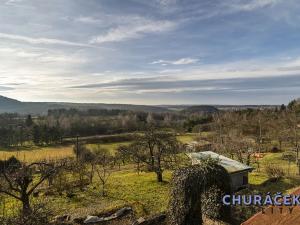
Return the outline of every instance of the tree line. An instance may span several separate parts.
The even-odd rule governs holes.
[[[106,135],[140,131],[145,131],[148,125],[153,125],[159,128],[174,130],[178,132],[186,131],[191,131],[193,126],[204,123],[211,120],[211,116],[193,115],[193,116],[176,112],[157,113],[137,112],[121,110],[106,110],[92,109],[88,110],[66,109],[49,110],[48,115],[42,116],[43,115],[35,116],[29,115],[25,116],[16,114],[0,114],[0,146],[5,147],[9,147],[22,146],[26,144],[45,145],[62,143],[64,138],[74,137],[79,136],[84,137],[98,135]]]

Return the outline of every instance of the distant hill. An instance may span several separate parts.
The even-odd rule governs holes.
[[[216,107],[207,105],[196,105],[194,106],[190,106],[182,110],[182,112],[187,113],[214,113],[219,111]]]
[[[280,105],[199,105],[199,106],[204,108],[204,110],[206,106],[213,107],[219,110],[235,110],[252,109],[262,109],[260,108],[267,109],[272,109],[280,107]],[[161,107],[166,108],[173,111],[183,111],[189,108],[189,107],[193,107],[196,105],[158,105]]]
[[[220,110],[239,110],[252,109],[256,110],[254,109],[274,109],[280,107],[280,105],[214,105],[214,107],[218,108]]]
[[[4,112],[6,111],[10,112],[15,110],[17,109],[21,109],[23,107],[23,103],[19,101],[2,96],[0,96],[0,112]]]
[[[262,108],[274,108],[279,106],[273,105],[160,105],[156,106],[142,105],[120,104],[89,103],[78,103],[56,102],[23,102],[13,99],[2,96],[0,96],[0,113],[4,113],[6,112],[10,113],[29,114],[46,114],[49,109],[58,109],[63,108],[67,109],[74,108],[79,110],[98,109],[105,109],[109,110],[114,109],[135,111],[154,112],[185,112],[190,113],[205,112],[210,113],[215,112],[219,110],[237,110],[251,108],[255,109]]]
[[[21,103],[22,102],[12,99],[2,96],[0,96],[0,107],[5,107],[5,106],[7,107],[20,105]]]
[[[63,108],[67,109],[74,108],[79,110],[96,109],[106,109],[110,110],[113,109],[126,110],[134,111],[157,112],[166,112],[171,111],[166,108],[156,106],[138,105],[120,104],[86,103],[69,103],[47,102],[23,102],[13,99],[2,96],[0,96],[0,113],[5,113],[5,112],[9,113],[30,114],[46,114],[49,109],[56,109]]]

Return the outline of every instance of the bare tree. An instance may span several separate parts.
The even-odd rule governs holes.
[[[83,155],[88,151],[86,147],[83,143],[79,142],[78,138],[79,138],[77,135],[76,142],[76,143],[73,148],[73,151],[76,156],[76,160],[79,161],[82,156]]]
[[[146,132],[133,143],[130,146],[122,148],[123,154],[131,156],[135,162],[141,162],[147,165],[150,171],[155,172],[157,176],[157,181],[162,183],[163,179],[163,172],[165,168],[170,168],[176,164],[177,154],[181,149],[181,145],[177,140],[175,135],[171,133],[159,131],[155,131],[154,127],[150,127]]]
[[[96,157],[95,153],[86,147],[85,147],[81,149],[84,149],[79,156],[77,163],[84,164],[82,165],[88,164],[90,165],[89,178],[89,182],[90,184],[93,183],[94,173],[95,173]]]
[[[21,163],[16,166],[11,166],[1,170],[0,179],[1,180],[0,185],[0,193],[2,193],[12,197],[22,202],[23,208],[22,212],[25,216],[31,213],[30,197],[37,188],[48,178],[54,174],[56,169],[53,164],[49,164],[42,162],[38,162],[30,164]]]
[[[109,151],[109,150],[100,147],[102,146],[98,145],[96,149],[94,150],[96,158],[95,165],[95,170],[97,174],[101,184],[101,192],[102,196],[105,196],[106,194],[106,185],[112,172],[113,162],[114,162],[113,157]]]

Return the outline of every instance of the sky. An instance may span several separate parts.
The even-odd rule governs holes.
[[[300,96],[300,0],[109,0],[0,0],[0,95],[24,101],[78,102],[142,104],[152,105],[167,104],[285,104],[291,100]]]

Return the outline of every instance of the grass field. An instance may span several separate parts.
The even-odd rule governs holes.
[[[31,162],[39,161],[44,160],[51,160],[64,158],[69,157],[73,157],[73,153],[72,146],[55,146],[53,147],[34,147],[33,146],[31,150],[27,149],[29,148],[17,150],[4,151],[0,151],[0,160],[4,160],[10,158],[8,157],[14,156],[20,160],[22,161]]]
[[[57,194],[53,197],[42,195],[40,196],[39,201],[46,202],[53,206],[59,206],[52,209],[56,215],[70,214],[74,217],[83,217],[87,215],[93,215],[107,211],[111,209],[119,208],[125,206],[132,206],[137,216],[144,216],[164,211],[167,209],[169,192],[169,182],[171,178],[171,172],[169,171],[164,172],[164,182],[160,183],[156,182],[156,177],[154,173],[147,173],[143,172],[138,175],[136,171],[132,169],[129,170],[117,171],[112,174],[107,185],[107,197],[101,197],[101,187],[96,177],[93,184],[89,185],[87,189],[83,191],[78,189],[74,192],[75,196],[69,199],[64,192],[61,196]],[[20,204],[11,198],[6,198],[5,203],[5,210],[7,210],[7,214],[14,213],[14,209]],[[32,203],[38,200],[35,198],[31,199]],[[1,207],[0,205],[0,210],[4,210]]]
[[[14,156],[20,160],[22,161],[31,162],[43,160],[52,160],[64,158],[69,157],[74,157],[73,149],[73,145],[69,145],[65,146],[43,147],[33,147],[32,150],[27,150],[29,149],[24,150],[22,149],[18,150],[4,151],[0,151],[0,159],[4,160],[10,158],[8,157]],[[112,153],[114,153],[118,147],[118,146],[123,145],[127,145],[130,143],[128,142],[119,142],[115,143],[111,143],[99,144],[102,148],[106,148],[107,149]],[[87,147],[93,150],[93,149],[97,147],[97,144],[88,144]]]
[[[188,133],[183,135],[177,136],[177,138],[180,142],[184,143],[184,144],[189,142],[194,141],[194,139],[196,135],[197,134],[192,133]]]
[[[298,167],[294,161],[289,163],[287,160],[282,160],[282,153],[267,153],[260,161],[260,167],[261,168],[257,169],[257,165],[252,165],[256,167],[256,168],[253,172],[249,174],[249,183],[251,184],[252,188],[263,193],[265,193],[269,191],[273,193],[280,192],[287,193],[293,191],[296,187],[300,186],[300,177],[298,174]],[[285,173],[285,178],[282,179],[276,182],[268,182],[268,177],[265,171],[265,168],[267,164],[275,165],[283,169]]]
[[[156,182],[156,178],[154,173],[141,173],[139,176],[135,171],[129,170],[131,171],[121,171],[113,173],[107,186],[107,197],[101,197],[100,190],[101,192],[100,186],[98,186],[96,181],[94,185],[90,185],[87,191],[84,192],[78,191],[75,197],[71,199],[64,197],[58,197],[51,200],[60,205],[60,213],[65,210],[65,213],[70,213],[78,216],[102,212],[114,208],[125,206],[132,206],[134,210],[139,216],[143,216],[161,212],[166,210],[168,202],[169,188],[169,184],[171,173],[165,171],[164,176],[165,182],[161,183]]]
[[[110,152],[110,153],[114,155],[114,154],[117,150],[119,146],[124,145],[128,145],[131,143],[129,142],[117,142],[115,143],[96,144],[88,144],[87,147],[92,150],[95,149],[99,146],[102,148],[108,149]]]
[[[14,156],[22,161],[31,162],[43,160],[52,160],[59,159],[67,157],[74,157],[73,150],[73,145],[68,145],[64,146],[53,146],[47,147],[31,146],[19,147],[16,149],[6,149],[0,148],[0,160],[4,160],[10,158],[8,157]],[[131,142],[115,142],[113,143],[108,143],[100,144],[100,146],[109,150],[113,153],[115,152],[117,148],[121,145],[127,145]],[[195,134],[186,134],[178,136],[178,140],[183,143],[187,143],[194,140]],[[88,144],[87,146],[92,149],[98,145],[96,144]]]

